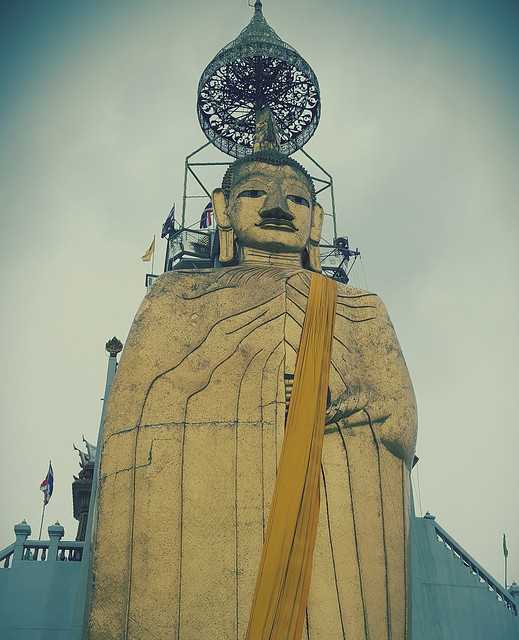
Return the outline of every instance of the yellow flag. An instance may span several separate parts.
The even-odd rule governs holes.
[[[142,257],[142,261],[147,262],[151,261],[155,248],[155,237],[154,237],[152,242],[149,247],[145,253]]]

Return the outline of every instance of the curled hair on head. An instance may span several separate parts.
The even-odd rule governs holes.
[[[251,162],[260,162],[276,166],[289,166],[299,173],[303,178],[309,189],[311,197],[312,205],[315,205],[316,199],[315,187],[310,175],[304,167],[295,160],[275,150],[268,149],[240,158],[228,167],[222,182],[222,189],[227,201],[233,186],[234,177],[241,166]]]

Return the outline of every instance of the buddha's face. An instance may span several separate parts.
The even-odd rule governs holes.
[[[303,176],[291,166],[275,166],[260,162],[249,162],[241,166],[234,177],[226,208],[228,218],[240,246],[279,252],[302,253],[309,239],[312,225],[312,203],[310,190]]]

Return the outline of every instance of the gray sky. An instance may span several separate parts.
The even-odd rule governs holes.
[[[361,248],[363,269],[355,267],[353,284],[379,292],[391,313],[413,380],[418,400],[421,503],[490,573],[503,580],[501,537],[507,531],[511,578],[519,579],[519,516],[517,506],[519,315],[518,203],[519,113],[517,10],[512,2],[367,0],[264,2],[264,12],[270,24],[308,60],[319,78],[323,106],[320,127],[306,148],[335,176],[339,231]],[[2,462],[0,469],[0,548],[14,541],[13,524],[26,517],[37,537],[41,507],[40,485],[52,457],[56,490],[47,510],[46,526],[59,519],[72,539],[77,525],[72,517],[71,482],[79,467],[71,443],[96,439],[107,360],[103,343],[114,334],[124,340],[142,295],[146,265],[139,261],[175,199],[180,206],[184,157],[204,142],[195,113],[196,87],[204,66],[251,18],[245,0],[113,2],[103,3],[55,0],[51,3],[24,2],[2,3],[0,19],[1,126],[0,133],[2,303],[0,340],[3,369],[1,390]]]

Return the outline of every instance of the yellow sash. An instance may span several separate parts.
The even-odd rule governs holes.
[[[258,573],[246,640],[300,640],[302,632],[309,590],[320,503],[319,482],[331,353],[335,314],[336,285],[334,281],[317,274],[312,274],[310,289],[301,340],[298,352],[292,393],[265,541]]]

